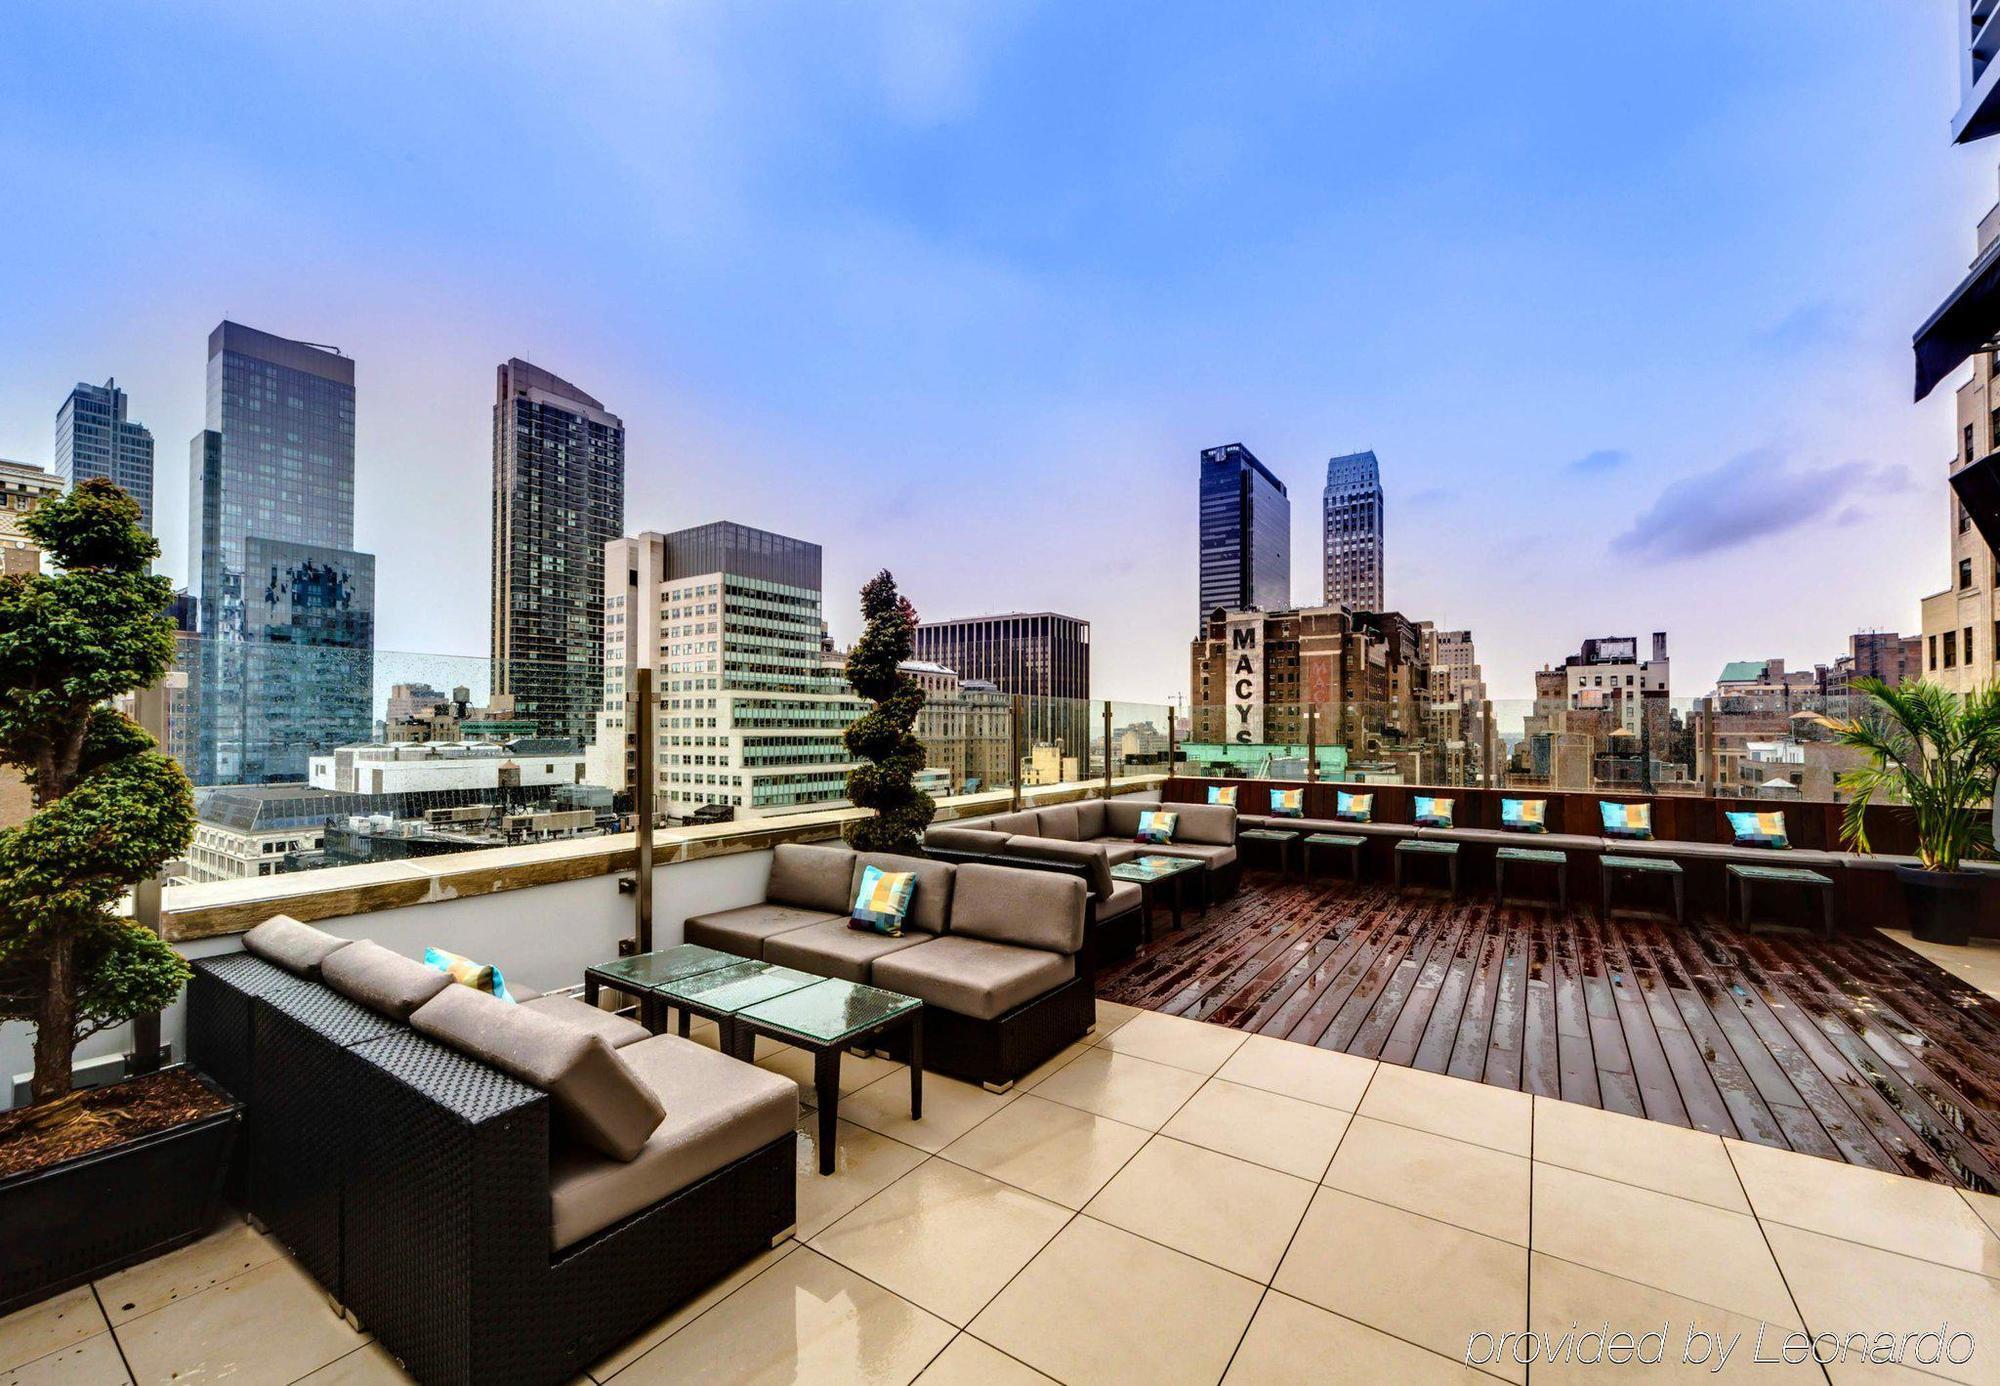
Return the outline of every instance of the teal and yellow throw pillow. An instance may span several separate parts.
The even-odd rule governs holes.
[[[1169,811],[1143,811],[1140,815],[1136,839],[1139,843],[1156,845],[1170,843],[1178,820],[1178,813]]]
[[[1502,798],[1501,826],[1503,830],[1530,833],[1545,833],[1548,801],[1544,799],[1526,799]]]
[[[914,872],[885,872],[873,864],[864,868],[849,922],[851,928],[878,933],[891,937],[901,937],[916,886],[916,877]]]
[[[1304,789],[1272,789],[1269,793],[1271,815],[1278,817],[1303,817]]]
[[[1603,834],[1608,837],[1632,840],[1651,840],[1653,836],[1651,824],[1651,805],[1646,803],[1627,804],[1600,800],[1600,811]]]
[[[514,999],[508,991],[503,977],[498,968],[490,964],[480,964],[449,951],[427,946],[424,959],[426,965],[451,977],[453,981],[494,996],[503,1001],[513,1003]]]
[[[1420,795],[1413,798],[1414,819],[1418,827],[1449,828],[1453,826],[1455,799]]]
[[[1785,817],[1782,811],[1766,812],[1728,812],[1727,816],[1734,834],[1736,845],[1774,849],[1786,849],[1790,847]]]
[[[1233,806],[1237,805],[1237,786],[1216,786],[1212,785],[1207,788],[1207,803],[1211,805]]]
[[[1336,818],[1344,821],[1364,823],[1372,822],[1373,793],[1350,793],[1346,791],[1336,791]]]

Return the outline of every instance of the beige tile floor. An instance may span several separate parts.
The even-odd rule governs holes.
[[[1268,1039],[1101,1003],[1098,1031],[1003,1096],[931,1078],[923,1122],[908,1121],[906,1074],[881,1060],[855,1061],[845,1075],[834,1176],[817,1176],[817,1119],[800,1120],[799,1232],[598,1363],[589,1376],[601,1381],[1258,1382],[1664,1380],[1762,1375],[1797,1381],[2000,1381],[2000,1200]],[[17,1382],[395,1382],[405,1379],[384,1351],[331,1313],[315,1286],[269,1241],[234,1223],[196,1245],[0,1321],[0,1386]],[[1917,1333],[1942,1321],[1973,1335],[1973,1359],[1912,1370],[1752,1361],[1761,1325],[1768,1358],[1786,1334]],[[1548,1344],[1605,1329],[1664,1337],[1665,1366],[1618,1370]],[[1684,1360],[1690,1330],[1736,1344],[1724,1372]],[[1493,1347],[1498,1335],[1534,1332],[1544,1355],[1530,1370]],[[773,1050],[760,1062],[798,1077],[799,1057]]]

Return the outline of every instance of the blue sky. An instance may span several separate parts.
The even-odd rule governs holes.
[[[184,574],[187,440],[201,424],[205,334],[220,317],[342,347],[358,361],[358,546],[378,553],[381,649],[485,653],[492,368],[518,353],[592,390],[628,423],[628,529],[738,519],[822,542],[835,633],[851,637],[858,584],[886,564],[927,616],[1055,607],[1093,620],[1099,695],[1154,700],[1185,688],[1194,602],[1196,452],[1240,439],[1292,487],[1296,599],[1318,599],[1318,498],[1328,455],[1374,447],[1388,496],[1390,604],[1474,632],[1495,696],[1531,693],[1530,671],[1596,634],[1671,632],[1678,695],[1703,692],[1727,658],[1829,659],[1855,628],[1916,628],[1918,597],[1944,585],[1950,390],[1912,407],[1908,335],[1962,272],[1995,189],[1993,150],[1948,146],[1957,72],[1947,4],[1702,0],[1640,9],[1599,3],[1205,5],[62,5],[16,0],[0,20],[0,455],[48,464],[56,409],[73,382],[116,376],[157,441],[165,566]]]

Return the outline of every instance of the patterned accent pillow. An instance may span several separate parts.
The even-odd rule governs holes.
[[[1159,845],[1171,842],[1178,819],[1178,813],[1169,811],[1141,811],[1135,840],[1141,844]]]
[[[1609,801],[1599,801],[1602,829],[1605,836],[1633,840],[1651,840],[1653,836],[1651,821],[1651,805],[1646,803],[1628,804]]]
[[[1455,799],[1420,795],[1414,797],[1413,803],[1415,824],[1420,827],[1449,828],[1453,826]]]
[[[1372,821],[1373,793],[1351,793],[1344,791],[1336,791],[1336,818],[1345,821],[1365,823]]]
[[[447,974],[455,982],[494,996],[511,1004],[515,1000],[508,991],[503,977],[498,968],[490,964],[479,964],[454,953],[427,946],[424,961],[428,967]]]
[[[916,885],[916,877],[914,872],[886,872],[873,864],[864,868],[851,913],[848,927],[895,937],[901,937]]]
[[[1304,789],[1272,789],[1269,793],[1271,815],[1278,817],[1303,817]]]
[[[1207,804],[1214,805],[1235,806],[1237,802],[1237,786],[1216,786],[1212,785],[1207,787]]]
[[[1766,812],[1728,812],[1727,816],[1738,846],[1778,849],[1790,848],[1785,816],[1782,811]]]
[[[1501,823],[1502,830],[1530,833],[1546,833],[1547,800],[1503,798],[1502,804]]]

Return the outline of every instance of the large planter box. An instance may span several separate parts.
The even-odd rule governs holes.
[[[200,1081],[231,1104],[227,1110],[53,1166],[0,1179],[0,1315],[186,1244],[207,1232],[214,1220],[224,1176],[241,1120],[241,1107],[205,1077]]]

